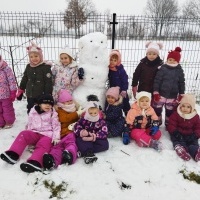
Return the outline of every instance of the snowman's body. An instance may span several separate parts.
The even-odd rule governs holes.
[[[84,71],[84,79],[82,84],[74,90],[73,95],[74,99],[82,106],[85,107],[85,106],[87,102],[87,96],[91,94],[93,94],[97,96],[99,100],[101,106],[104,107],[105,102],[106,82],[108,78],[108,66],[109,62],[107,44],[107,37],[103,34],[99,32],[94,32],[96,33],[91,33],[84,36],[80,38],[79,45],[79,68],[83,67]]]

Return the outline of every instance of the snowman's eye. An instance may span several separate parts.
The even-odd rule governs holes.
[[[103,43],[103,41],[100,42]]]
[[[97,58],[97,57],[98,56],[94,57]]]
[[[89,42],[94,42],[92,40]]]

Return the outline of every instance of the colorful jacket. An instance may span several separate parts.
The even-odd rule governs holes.
[[[26,90],[26,96],[29,98],[36,98],[41,95],[44,94],[52,94],[52,88],[53,90],[52,81],[52,77],[51,66],[47,64],[43,63],[42,64],[36,67],[31,67],[30,64],[27,65],[22,78],[20,85],[20,89],[25,90]]]
[[[191,135],[195,134],[199,139],[200,137],[200,118],[195,109],[193,113],[183,115],[180,111],[180,106],[178,106],[177,111],[173,111],[175,112],[169,117],[169,123],[167,129],[170,134],[172,134],[175,132],[173,131],[178,131],[183,135]]]
[[[144,111],[138,106],[137,101],[132,104],[131,108],[128,113],[126,119],[127,124],[132,125],[133,125],[133,128],[144,129],[151,127],[153,125],[158,125],[158,118],[154,110],[151,106],[145,110]]]
[[[127,91],[129,85],[128,82],[128,76],[122,64],[121,64],[115,68],[118,70],[116,71],[109,70],[108,76],[110,88],[111,87],[119,86],[120,88],[120,92],[123,91]]]
[[[0,99],[6,99],[10,97],[10,93],[17,90],[16,80],[13,73],[11,68],[8,65],[1,57],[0,55]]]
[[[57,102],[58,94],[59,90],[62,89],[66,89],[70,91],[72,93],[75,88],[79,85],[80,85],[81,81],[79,80],[78,73],[78,68],[77,64],[73,59],[72,63],[67,66],[63,66],[60,62],[57,64],[52,68],[53,78],[53,94],[54,100],[56,100]]]
[[[108,134],[108,130],[105,120],[102,118],[101,118],[96,122],[91,122],[85,119],[83,118],[85,117],[81,117],[77,122],[74,127],[74,132],[76,136],[76,137],[80,137],[80,134],[81,130],[85,129],[86,130],[89,132],[94,133],[96,134],[96,138],[101,139],[106,139]]]
[[[28,116],[28,119],[27,130],[31,130],[51,138],[54,140],[55,139],[60,139],[60,135],[61,127],[60,123],[58,119],[58,115],[54,108],[51,110],[47,112],[44,112],[40,114],[36,111],[35,106],[31,109],[31,110]]]
[[[147,57],[143,58],[140,62],[136,68],[134,74],[133,72],[132,85],[133,87],[138,86],[138,92],[143,91],[150,92],[148,93],[153,93],[153,87],[154,79],[158,70],[158,67],[162,65],[163,63],[159,56],[153,61],[149,61]]]
[[[185,92],[185,80],[184,73],[182,68],[178,63],[178,66],[174,67],[170,66],[166,64],[163,64],[157,73],[155,78],[153,87],[154,91],[160,92],[159,93],[160,95],[168,99],[173,99],[177,98],[177,95],[180,94],[184,94]]]
[[[76,111],[71,113],[69,113],[61,108],[59,107],[57,111],[59,120],[61,124],[61,138],[62,138],[68,134],[72,132],[72,131],[68,129],[68,126],[73,123],[77,121],[78,121],[79,118],[77,113]]]

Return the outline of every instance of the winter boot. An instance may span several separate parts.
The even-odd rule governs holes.
[[[61,164],[66,164],[71,165],[73,161],[73,157],[72,153],[66,150],[64,150],[62,154],[62,159]]]
[[[200,161],[200,148],[198,148],[198,150],[195,156],[195,160],[196,162]]]
[[[39,171],[40,173],[42,170],[41,165],[38,161],[32,160],[27,161],[26,163],[22,163],[20,166],[21,170],[28,173],[31,173]]]
[[[13,151],[7,151],[1,154],[1,159],[8,163],[13,165],[14,164],[16,163],[19,158],[19,155]]]
[[[84,157],[84,162],[87,164],[89,164],[97,161],[98,158],[94,155],[95,154],[91,152],[87,152]]]
[[[123,144],[128,145],[130,142],[130,138],[128,133],[123,133],[122,136],[123,140]]]
[[[47,154],[47,153],[43,155],[43,165],[44,169],[45,169],[49,170],[54,169],[55,165],[55,162],[53,156],[51,154]]]
[[[192,158],[191,157],[184,147],[180,145],[176,145],[175,148],[175,150],[178,156],[184,160],[188,161]]]
[[[159,141],[151,139],[149,147],[150,147],[156,150],[156,151],[160,151],[158,152],[162,151],[163,147],[162,148],[162,143]]]

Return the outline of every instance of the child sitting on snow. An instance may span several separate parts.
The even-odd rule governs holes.
[[[200,148],[198,144],[198,138],[200,138],[200,120],[196,110],[195,109],[195,102],[196,104],[195,96],[191,94],[185,94],[181,100],[179,106],[178,106],[176,111],[171,115],[169,119],[169,123],[167,129],[169,131],[174,148],[178,156],[184,160],[191,160],[191,156],[196,162],[200,161]]]
[[[95,96],[93,95],[89,96],[88,97],[88,101],[89,101],[86,108],[86,111],[81,117],[75,125],[74,128],[74,132],[76,136],[76,143],[80,152],[82,157],[84,157],[84,160],[86,164],[92,163],[96,161],[97,157],[93,154],[96,153],[101,152],[107,150],[108,150],[109,146],[107,138],[108,131],[107,126],[105,121],[101,115],[99,108],[99,105],[97,97],[94,99],[89,98]]]
[[[143,147],[150,147],[155,149],[156,150],[161,151],[162,147],[161,142],[157,141],[161,138],[161,133],[159,129],[159,123],[158,118],[154,110],[150,105],[151,101],[151,93],[143,91],[140,92],[136,94],[136,99],[137,101],[133,103],[133,104],[127,115],[126,120],[127,124],[129,124],[131,129],[130,137],[135,140],[138,146]]]

